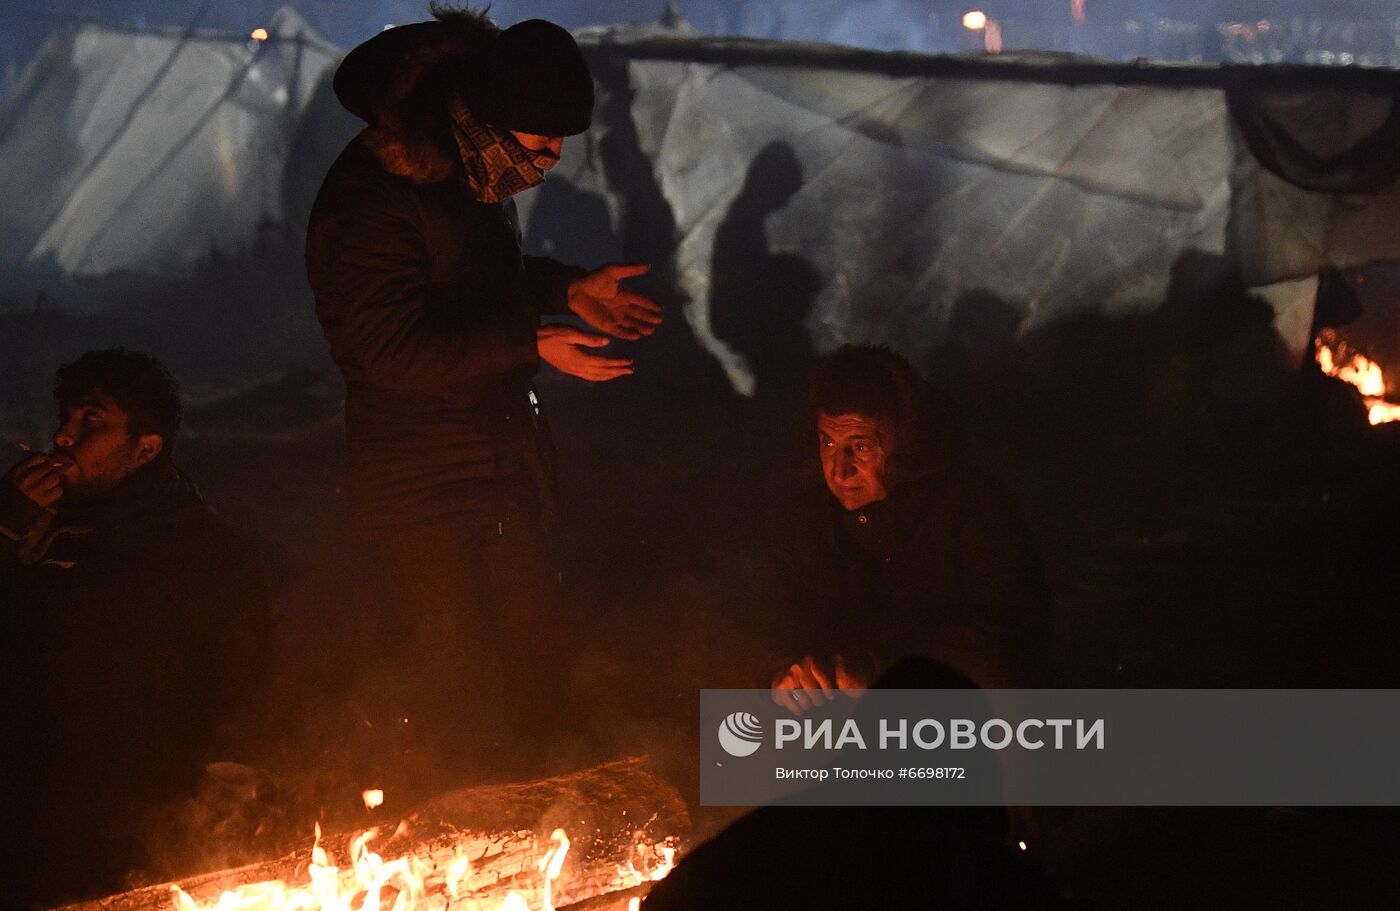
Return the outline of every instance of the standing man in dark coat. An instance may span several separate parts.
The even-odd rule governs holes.
[[[538,185],[558,160],[563,138],[589,128],[593,101],[593,83],[581,52],[565,29],[534,19],[501,31],[482,14],[433,7],[437,20],[389,29],[349,53],[333,84],[342,104],[369,124],[331,167],[311,213],[306,260],[320,320],[347,385],[347,493],[353,522],[386,571],[395,608],[384,634],[400,666],[387,671],[404,685],[382,705],[387,718],[462,735],[428,748],[460,753],[465,745],[488,751],[525,720],[511,709],[558,624],[552,590],[558,579],[545,537],[552,496],[551,450],[531,380],[541,361],[588,381],[604,381],[631,373],[631,360],[591,354],[614,337],[635,339],[652,332],[661,315],[654,301],[619,288],[620,280],[646,272],[646,266],[609,266],[591,273],[544,258],[523,256],[511,195]],[[541,314],[572,314],[607,336],[540,320]]]
[[[36,901],[52,904],[118,891],[131,870],[152,872],[146,850],[172,803],[192,797],[209,760],[239,758],[247,730],[239,727],[258,707],[253,695],[266,680],[267,587],[260,556],[250,541],[214,517],[192,482],[172,462],[181,416],[175,380],[155,358],[140,352],[114,349],[88,353],[58,371],[54,391],[61,415],[51,451],[31,454],[14,465],[0,482],[0,665],[5,703],[5,805],[13,821],[0,844],[0,908]]]

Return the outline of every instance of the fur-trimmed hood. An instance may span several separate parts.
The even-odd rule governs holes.
[[[369,124],[361,139],[386,170],[419,183],[434,183],[460,173],[462,168],[452,133],[448,107],[453,89],[459,83],[468,61],[501,31],[482,11],[441,11],[436,20],[391,28],[350,51],[335,73],[333,88],[343,107]]]

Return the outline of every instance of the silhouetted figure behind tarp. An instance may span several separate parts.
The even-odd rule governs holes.
[[[621,261],[620,243],[613,230],[606,202],[600,194],[578,188],[563,178],[548,181],[537,190],[537,198],[530,211],[521,247],[530,254],[545,255],[569,262],[598,263]]]
[[[711,261],[710,315],[713,332],[745,358],[756,377],[756,397],[778,408],[796,396],[810,370],[814,350],[804,322],[823,283],[812,264],[795,254],[770,252],[765,226],[766,217],[784,207],[803,184],[802,168],[789,144],[777,141],[765,146],[751,162],[742,188],[717,231]]]
[[[1014,305],[987,289],[971,289],[959,295],[953,306],[944,338],[933,361],[939,380],[955,387],[977,389],[984,395],[990,392],[1015,395],[1024,391],[1016,385],[1022,381],[1018,371],[1017,341],[1022,315]]]
[[[714,491],[694,482],[699,476],[720,477],[736,485],[747,483],[752,472],[734,408],[736,397],[716,359],[700,345],[681,309],[689,302],[676,269],[677,224],[633,123],[634,90],[626,62],[599,52],[589,55],[599,94],[595,114],[596,156],[615,211],[616,255],[626,261],[648,261],[653,268],[634,285],[664,305],[671,314],[643,346],[622,342],[610,349],[634,360],[637,376],[626,382],[560,389],[568,404],[552,412],[551,425],[558,437],[575,441],[579,458],[561,468],[562,519],[582,533],[560,535],[572,545],[594,550],[611,542],[626,541],[664,547],[679,538],[693,540],[728,522],[728,512],[747,500],[737,491],[731,503],[715,503]],[[532,235],[526,246],[554,232],[550,224],[549,210],[543,197],[526,220]],[[672,521],[674,515],[688,516],[686,524]]]

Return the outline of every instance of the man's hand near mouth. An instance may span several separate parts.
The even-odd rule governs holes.
[[[5,476],[5,482],[12,484],[22,493],[39,505],[46,508],[51,506],[62,496],[61,476],[64,469],[73,463],[65,456],[52,453],[37,453],[26,458],[13,466]]]

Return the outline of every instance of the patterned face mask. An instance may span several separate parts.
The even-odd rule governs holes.
[[[511,133],[478,122],[460,98],[455,98],[451,106],[455,135],[472,195],[479,201],[486,203],[498,203],[510,196],[538,185],[544,180],[544,172],[559,160],[546,151],[536,152],[525,148]]]

